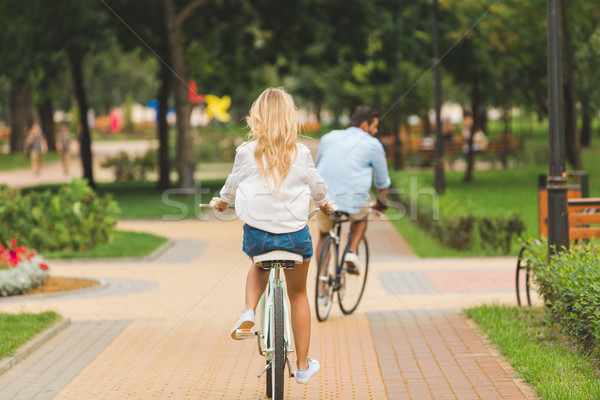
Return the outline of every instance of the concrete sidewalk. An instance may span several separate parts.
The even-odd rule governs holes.
[[[110,295],[34,298],[27,296],[16,302],[0,300],[0,310],[8,312],[55,310],[71,320],[80,333],[64,330],[35,353],[44,354],[60,349],[58,360],[45,364],[31,356],[0,377],[0,399],[124,399],[264,399],[264,378],[255,377],[264,367],[264,359],[257,354],[255,341],[231,341],[229,330],[239,315],[243,304],[245,276],[250,262],[240,250],[242,231],[240,221],[157,221],[122,221],[117,228],[155,233],[205,247],[194,260],[187,259],[163,254],[161,262],[53,262],[50,267],[53,275],[151,283],[130,292],[122,290]],[[308,385],[298,385],[288,379],[286,391],[288,399],[531,399],[528,391],[459,313],[460,309],[485,302],[516,303],[512,287],[514,258],[458,259],[421,259],[414,256],[389,222],[372,222],[367,233],[373,254],[365,296],[354,315],[344,316],[335,305],[328,320],[321,324],[313,317],[310,355],[321,362],[322,370]],[[314,264],[309,277],[309,299],[314,305]],[[311,222],[312,237],[317,237],[316,226]],[[96,327],[88,334],[80,334],[91,327]]]

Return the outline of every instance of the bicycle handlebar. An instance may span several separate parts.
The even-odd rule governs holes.
[[[216,202],[212,201],[208,204],[199,204],[199,207],[213,208],[216,204]],[[316,209],[311,210],[308,216],[308,220],[309,219],[321,209],[319,208],[314,208]],[[337,211],[337,206],[335,204],[331,207],[331,211],[333,214],[333,212]],[[236,208],[232,205],[228,204],[227,208],[230,209],[234,209]]]

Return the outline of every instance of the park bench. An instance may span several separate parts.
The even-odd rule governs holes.
[[[461,136],[455,136],[451,142],[444,142],[443,147],[443,153],[444,159],[449,165],[451,167],[456,159],[462,157],[463,153],[464,141]],[[419,146],[416,150],[416,157],[420,165],[424,165],[431,162],[435,159],[435,143],[434,145],[425,147]]]
[[[587,175],[579,173],[569,173],[569,177],[579,176],[581,183],[569,185],[567,193],[567,205],[569,225],[569,239],[576,244],[578,241],[596,238],[600,238],[600,198],[588,198]],[[521,298],[521,286],[520,281],[523,274],[527,301],[527,305],[531,305],[530,288],[531,290],[531,274],[530,267],[527,260],[523,257],[525,248],[521,247],[518,257],[516,271],[516,293],[518,305],[522,305]],[[539,177],[538,202],[538,219],[540,236],[548,237],[548,194],[545,184],[546,176],[542,175]]]
[[[493,139],[489,143],[485,154],[492,164],[494,169],[496,161],[500,161],[504,167],[508,165],[508,157],[517,157],[522,153],[523,145],[523,138],[517,138],[509,133],[507,134],[503,134]]]

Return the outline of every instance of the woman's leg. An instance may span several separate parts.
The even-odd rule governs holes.
[[[247,276],[245,300],[245,307],[244,311],[251,310],[255,311],[260,298],[265,290],[268,281],[270,270],[264,270],[258,267],[253,263],[251,266]]]
[[[306,287],[307,277],[310,261],[305,261],[301,264],[297,265],[291,270],[285,270],[287,289],[291,307],[291,319],[292,327],[296,349],[297,361],[297,369],[308,369],[308,364],[307,359],[310,342],[311,324],[310,310]]]

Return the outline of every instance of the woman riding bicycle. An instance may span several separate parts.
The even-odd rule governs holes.
[[[299,114],[292,97],[281,88],[269,88],[264,91],[253,104],[246,119],[250,129],[251,142],[244,143],[237,149],[233,169],[220,193],[220,198],[213,198],[217,211],[224,211],[228,204],[235,204],[236,215],[244,222],[243,251],[250,257],[276,250],[285,250],[302,255],[305,262],[285,271],[287,290],[291,308],[291,319],[297,357],[297,367],[295,378],[298,383],[306,383],[319,369],[318,361],[308,358],[310,340],[311,320],[306,285],[309,263],[313,254],[312,241],[307,224],[310,199],[326,213],[332,207],[324,181],[316,170],[311,154],[307,147],[297,142],[299,126]],[[236,340],[236,329],[250,329],[255,323],[255,310],[269,278],[269,272],[252,264],[247,276],[244,312],[230,333]]]

